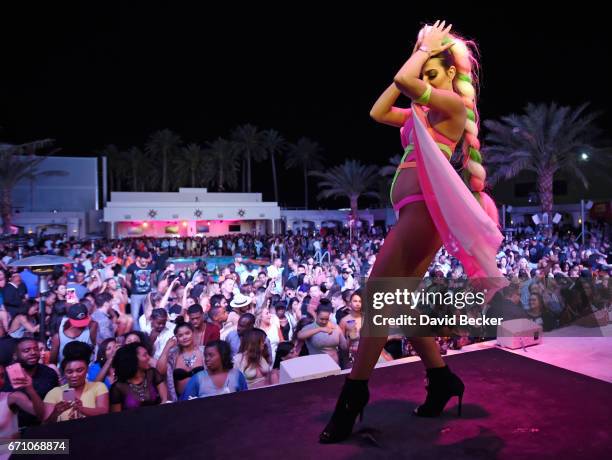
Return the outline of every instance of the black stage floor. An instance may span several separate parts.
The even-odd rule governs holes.
[[[355,459],[394,458],[455,460],[462,459],[590,459],[612,459],[612,384],[497,349],[490,349],[445,357],[445,362],[464,380],[466,387],[461,418],[456,418],[456,397],[450,403],[442,416],[434,419],[422,419],[411,415],[413,408],[425,399],[424,372],[420,361],[376,370],[371,381],[371,397],[363,422],[355,427],[362,432],[339,445],[318,445],[317,439],[333,408],[344,377],[340,376],[155,407],[81,420],[47,425],[26,432],[26,438],[70,438],[71,456],[88,460],[129,458],[168,459],[206,458],[225,459]]]

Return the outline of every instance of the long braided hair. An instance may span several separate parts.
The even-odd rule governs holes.
[[[478,138],[480,119],[477,107],[477,101],[479,86],[479,78],[478,49],[475,42],[465,39],[452,32],[442,44],[453,41],[455,45],[434,57],[440,59],[442,65],[447,69],[453,66],[458,70],[453,82],[453,90],[460,95],[466,108],[467,114],[465,129],[461,145],[462,159],[462,176],[464,181],[485,211],[499,227],[499,214],[494,201],[484,190],[486,183],[486,171],[482,164],[481,146]],[[420,31],[418,40],[421,41],[428,26],[426,26]]]

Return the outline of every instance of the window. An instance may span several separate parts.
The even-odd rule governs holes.
[[[241,231],[241,227],[240,224],[230,224],[229,227],[229,231],[232,232],[239,232]]]

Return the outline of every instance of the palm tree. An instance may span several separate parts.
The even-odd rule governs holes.
[[[174,160],[174,174],[179,185],[187,184],[193,188],[209,183],[213,179],[214,171],[211,167],[205,167],[207,160],[205,152],[199,144],[192,143],[181,149],[180,153]]]
[[[218,138],[217,140],[207,143],[207,147],[204,151],[208,158],[207,159],[205,169],[214,172],[210,182],[217,187],[219,192],[225,191],[225,185],[231,188],[235,188],[237,184],[238,156],[233,143],[223,138]]]
[[[394,175],[401,161],[401,155],[398,154],[391,157],[388,164],[380,169],[380,175],[385,177]]]
[[[169,191],[169,177],[168,170],[169,162],[168,158],[171,157],[178,152],[181,142],[180,136],[167,129],[163,129],[152,134],[146,144],[145,149],[146,153],[152,157],[155,158],[161,157],[161,191],[165,192]]]
[[[305,137],[303,137],[298,140],[296,144],[291,145],[287,153],[287,158],[285,164],[285,168],[302,168],[304,178],[305,208],[308,209],[308,175],[311,170],[322,168],[322,157],[321,155],[322,149],[318,143]]]
[[[122,190],[121,184],[126,173],[127,167],[123,153],[113,144],[109,144],[101,150],[97,152],[99,156],[107,156],[109,175],[108,173],[109,187],[111,192],[115,190],[117,191]]]
[[[271,129],[263,132],[263,137],[262,141],[263,147],[269,156],[271,161],[274,192],[274,201],[278,203],[278,186],[276,164],[276,156],[281,155],[286,151],[288,144],[284,138],[275,130]]]
[[[521,115],[513,114],[501,117],[501,121],[491,120],[483,122],[489,131],[485,137],[488,145],[483,151],[485,160],[492,174],[488,181],[493,185],[502,178],[510,179],[516,176],[522,171],[533,171],[537,176],[537,185],[543,212],[551,214],[553,205],[553,182],[555,174],[564,171],[579,178],[587,189],[589,184],[585,174],[587,165],[594,166],[594,172],[605,171],[610,165],[610,152],[592,145],[598,141],[599,133],[594,123],[600,114],[586,112],[587,104],[574,108],[566,106],[559,106],[554,102],[550,104],[528,104]],[[583,154],[588,152],[589,162],[581,161]]]
[[[262,161],[266,159],[267,153],[262,144],[263,138],[262,133],[254,126],[250,124],[245,124],[234,129],[232,133],[231,138],[235,145],[236,151],[242,158],[243,164],[243,192],[246,173],[246,192],[251,193],[251,182],[252,176],[251,167],[252,161]]]
[[[34,152],[48,147],[52,145],[54,141],[50,139],[46,139],[19,145],[0,145],[0,215],[2,219],[3,234],[11,234],[12,212],[12,191],[17,184],[22,180],[28,180],[32,181],[39,177],[62,176],[68,173],[64,171],[39,171],[38,169],[41,164],[46,158],[46,156],[36,156]]]
[[[378,193],[379,197],[379,206],[382,208],[388,208],[392,207],[390,196],[390,182],[388,178],[379,173],[379,176],[377,182],[376,189]]]
[[[122,162],[125,169],[122,174],[128,179],[131,179],[131,190],[135,192],[139,190],[139,185],[143,188],[145,184],[140,184],[139,178],[146,175],[145,166],[147,163],[145,155],[140,148],[134,146],[126,151],[121,151]]]
[[[311,176],[320,178],[318,185],[321,190],[317,197],[318,199],[325,198],[334,198],[345,197],[349,199],[352,218],[356,221],[358,218],[358,200],[360,196],[380,198],[379,193],[377,190],[380,176],[378,166],[370,165],[363,165],[360,161],[349,159],[342,164],[329,169],[325,171],[314,171],[310,173]]]

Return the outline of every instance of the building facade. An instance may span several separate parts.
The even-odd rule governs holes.
[[[112,238],[147,236],[155,237],[176,236],[215,236],[236,233],[266,234],[281,231],[277,226],[281,217],[279,205],[275,202],[263,202],[261,193],[209,193],[206,188],[180,188],[178,192],[159,193],[155,192],[112,192],[110,201],[105,204],[103,220],[107,225],[107,235]]]
[[[12,223],[14,234],[28,234],[40,236],[56,234],[64,234],[70,237],[84,238],[88,235],[101,233],[104,227],[101,221],[102,214],[100,209],[105,191],[103,177],[103,166],[99,158],[49,156],[45,158],[36,169],[40,173],[53,171],[59,175],[40,175],[30,180],[21,180],[12,191]]]

